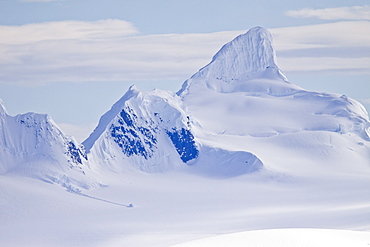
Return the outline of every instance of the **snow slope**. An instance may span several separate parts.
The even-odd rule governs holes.
[[[213,177],[232,177],[264,169],[286,173],[327,172],[368,172],[370,155],[369,139],[370,125],[367,113],[361,104],[343,95],[307,91],[289,82],[278,67],[270,33],[265,28],[257,27],[237,37],[222,47],[211,62],[185,82],[177,94],[157,89],[153,91],[143,92],[133,86],[101,119],[95,130],[83,143],[88,153],[91,162],[96,169],[107,169],[120,172],[137,169],[147,172],[161,172],[176,169]],[[279,156],[271,156],[270,149],[279,150]]]
[[[0,103],[0,246],[20,246],[167,246],[227,234],[216,239],[200,240],[191,244],[233,243],[239,239],[259,243],[269,237],[275,246],[282,244],[296,244],[295,239],[283,238],[291,234],[307,239],[308,243],[329,246],[333,243],[368,244],[368,233],[370,229],[370,145],[368,116],[361,104],[343,95],[308,91],[290,83],[278,68],[270,34],[265,29],[257,27],[228,43],[216,54],[210,63],[186,81],[177,94],[161,90],[143,92],[133,87],[103,116],[95,130],[83,143],[87,152],[87,160],[81,158],[82,164],[75,158],[84,153],[79,144],[64,135],[48,116],[30,113],[13,117],[8,115]],[[328,230],[278,230],[283,228],[340,229],[362,231],[366,233]],[[317,236],[322,236],[322,241],[315,242]],[[75,149],[70,149],[70,142],[74,143]],[[61,183],[65,188],[52,184]],[[97,181],[107,185],[102,187]],[[254,230],[276,229],[269,231]]]
[[[370,245],[370,233],[365,232],[338,230],[314,229],[275,229],[273,230],[264,230],[247,232],[237,233],[199,240],[177,245],[174,246],[179,247],[205,247],[209,246],[216,247],[232,246],[234,247],[243,246],[274,247],[323,247],[327,246],[346,247],[350,246],[353,247],[362,247]]]
[[[260,78],[267,79],[274,79],[278,81],[283,81],[287,82],[287,80],[276,64],[276,55],[272,43],[272,36],[267,30],[261,27],[255,27],[244,34],[240,35],[230,42],[226,44],[216,53],[211,62],[185,82],[178,94],[182,94],[188,89],[190,84],[202,84],[208,88],[222,92],[239,91],[244,89],[239,87],[243,84],[241,81]],[[282,90],[286,86],[280,83],[275,88]],[[299,87],[289,85],[294,88]]]
[[[28,113],[13,117],[8,115],[2,101],[0,101],[0,174],[19,174],[43,180],[47,182],[60,184],[68,189],[72,189],[73,185],[86,188],[94,187],[95,183],[93,178],[89,176],[90,172],[87,165],[87,157],[84,148],[72,138],[68,137],[60,130],[49,116],[44,114]]]
[[[102,179],[109,180],[109,187],[82,191],[90,197],[65,192],[63,188],[34,179],[23,178],[0,175],[0,233],[0,246],[15,247],[23,246],[38,247],[55,246],[96,247],[105,246],[109,247],[128,246],[168,246],[192,240],[245,231],[266,229],[301,228],[343,229],[370,232],[370,198],[369,194],[370,182],[368,174],[346,174],[339,176],[327,174],[315,177],[309,176],[292,176],[261,171],[228,179],[212,179],[197,175],[176,171],[171,171],[164,173],[145,173],[137,171],[123,174],[107,172]]]
[[[180,100],[176,95],[170,92],[160,90],[156,90],[152,92],[141,92],[133,86],[129,90],[101,119],[99,124],[89,138],[83,142],[91,156],[93,161],[101,165],[104,169],[123,170],[132,166],[147,172],[158,172],[167,170],[191,161],[197,158],[199,153],[198,147],[191,132],[190,118],[182,107]]]
[[[334,172],[369,171],[370,163],[369,135],[370,131],[370,125],[367,112],[361,104],[343,95],[307,91],[289,82],[277,66],[271,36],[266,29],[257,27],[238,37],[223,47],[214,57],[210,63],[186,81],[178,94],[200,126],[195,132],[198,139],[210,145],[215,145],[233,150],[242,150],[253,153],[261,160],[265,168],[276,171],[289,173],[322,172]],[[279,156],[272,156],[270,150],[279,150]]]
[[[246,151],[235,151],[207,145],[201,142],[194,136],[193,129],[197,124],[182,102],[180,97],[171,92],[156,89],[149,92],[142,92],[133,86],[107,113],[102,116],[98,125],[94,131],[83,143],[89,154],[91,162],[97,165],[98,169],[107,169],[115,171],[125,171],[136,168],[146,172],[161,172],[173,169],[184,169],[188,166],[192,166],[199,173],[215,176],[235,176],[255,171],[261,168],[262,164],[256,156]]]

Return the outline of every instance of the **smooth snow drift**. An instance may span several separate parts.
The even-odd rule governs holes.
[[[240,247],[248,246],[269,247],[326,247],[330,246],[341,247],[364,247],[370,245],[370,233],[365,232],[338,230],[314,229],[276,229],[272,230],[265,230],[246,232],[237,233],[225,235],[194,241],[172,246],[175,247],[223,247],[227,246]]]

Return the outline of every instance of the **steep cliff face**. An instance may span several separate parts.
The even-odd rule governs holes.
[[[267,86],[271,88],[276,88],[277,92],[283,90],[291,90],[300,88],[287,82],[287,80],[276,64],[276,55],[272,43],[272,36],[267,30],[261,27],[256,27],[249,30],[247,33],[240,35],[233,40],[223,46],[213,57],[211,62],[200,70],[184,83],[181,89],[178,93],[180,95],[190,90],[202,90],[198,87],[202,87],[221,92],[229,92],[257,90],[249,85],[245,85],[245,81],[262,78],[265,80],[274,80],[274,83],[268,85],[259,85],[258,89],[268,90]]]
[[[213,78],[227,82],[240,79],[242,77],[253,77],[262,76],[267,68],[274,68],[278,70],[276,63],[276,55],[272,43],[272,36],[267,30],[261,27],[256,27],[249,30],[247,33],[240,35],[230,42],[224,45],[215,55],[210,63],[199,71],[200,76],[206,79],[210,79]],[[286,79],[281,72],[280,72],[281,79]]]

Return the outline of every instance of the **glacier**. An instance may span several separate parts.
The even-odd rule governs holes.
[[[304,236],[319,236],[334,229],[352,230],[349,234],[355,241],[358,235],[368,240],[368,234],[356,234],[352,231],[369,232],[370,198],[370,124],[368,114],[360,103],[344,95],[306,90],[290,82],[279,68],[271,34],[263,27],[255,27],[224,45],[208,64],[185,81],[178,92],[162,90],[142,91],[133,86],[102,116],[93,132],[81,144],[63,132],[48,115],[32,113],[10,116],[0,100],[0,245],[8,246],[168,246],[202,238],[234,233],[217,238],[209,238],[210,242],[237,237],[250,237],[254,230],[269,229],[272,233],[281,231],[289,235],[299,232]]]

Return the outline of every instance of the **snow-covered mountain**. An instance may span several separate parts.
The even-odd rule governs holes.
[[[290,83],[277,66],[271,35],[265,29],[257,27],[229,42],[215,55],[210,63],[186,81],[178,93],[160,90],[141,91],[133,86],[101,118],[94,132],[81,144],[64,134],[47,115],[29,113],[10,117],[0,102],[0,246],[166,246],[207,237],[212,238],[186,243],[178,246],[209,246],[249,242],[258,244],[293,246],[309,243],[313,246],[330,246],[334,243],[346,246],[363,246],[369,243],[369,234],[354,231],[369,231],[370,199],[370,125],[367,113],[359,103],[343,95],[308,91]],[[71,194],[51,184],[56,183],[65,187]],[[98,180],[109,186],[101,186]],[[344,229],[353,231],[325,230]],[[273,229],[262,231],[250,230]]]
[[[237,37],[222,47],[209,64],[200,70],[185,82],[177,94],[160,90],[142,92],[133,87],[102,117],[97,127],[87,140],[83,143],[93,163],[97,163],[102,168],[117,170],[123,170],[135,167],[147,172],[155,172],[173,169],[185,169],[192,172],[215,176],[235,176],[259,170],[263,167],[271,170],[287,172],[307,172],[329,170],[347,170],[370,169],[369,130],[370,126],[367,113],[361,104],[343,95],[307,91],[289,82],[277,65],[271,34],[265,28],[257,27]]]
[[[250,152],[259,157],[266,167],[274,170],[288,172],[310,172],[316,170],[322,172],[325,168],[332,172],[342,170],[370,169],[370,151],[369,147],[370,125],[367,112],[360,103],[343,95],[307,91],[289,82],[277,66],[271,36],[267,30],[260,27],[256,27],[227,44],[213,57],[212,61],[184,83],[178,94],[203,131],[198,131],[197,139],[207,142],[217,143],[218,146],[234,150],[244,150]]]
[[[276,64],[276,55],[272,43],[272,35],[265,29],[260,27],[256,27],[249,30],[247,33],[240,35],[230,42],[226,44],[216,53],[211,62],[185,82],[178,94],[182,94],[189,89],[189,84],[203,84],[204,87],[220,92],[227,92],[246,91],[261,90],[260,87],[256,89],[249,87],[243,82],[259,78],[287,82],[287,80]],[[276,83],[269,85],[277,90],[287,90],[286,85]],[[292,88],[298,88],[291,85]],[[195,83],[191,82],[198,81]]]
[[[115,171],[119,171],[136,168],[146,172],[159,172],[174,169],[181,169],[187,166],[203,167],[211,165],[209,172],[231,175],[238,170],[236,175],[259,169],[262,165],[258,158],[248,152],[230,151],[219,148],[207,146],[195,138],[193,128],[198,125],[181,101],[181,98],[174,93],[157,89],[149,92],[140,92],[134,85],[129,90],[100,120],[99,124],[89,138],[83,142],[91,161],[103,169],[111,169]],[[231,166],[235,167],[230,171],[223,169],[222,164],[226,165],[231,160],[235,161]]]
[[[65,135],[48,115],[44,114],[29,113],[13,116],[8,115],[2,101],[0,101],[0,174],[11,174],[28,176],[43,180],[48,182],[60,184],[71,189],[70,185],[75,185],[86,188],[90,188],[94,183],[86,174],[89,170],[87,166],[87,156],[83,146],[75,141],[74,139]]]
[[[180,165],[183,163],[190,163],[199,156],[199,148],[192,133],[191,118],[183,107],[179,97],[170,92],[159,90],[155,90],[151,92],[140,92],[136,87],[132,86],[124,96],[117,102],[113,106],[108,112],[101,117],[99,124],[94,131],[83,143],[87,150],[93,161],[100,164],[107,169],[120,170],[128,169],[130,165],[147,172],[163,171]]]
[[[12,117],[7,114],[3,104],[0,104],[0,149],[1,154],[0,169],[1,173],[15,172],[62,184],[74,184],[88,188],[94,179],[90,175],[95,172],[139,170],[150,173],[177,170],[209,176],[230,177],[258,171],[262,169],[286,173],[293,173],[366,171],[370,171],[370,125],[367,113],[361,104],[343,95],[307,91],[289,82],[278,67],[271,35],[265,28],[255,27],[224,45],[208,64],[184,83],[181,89],[176,93],[157,89],[152,91],[140,91],[134,85],[101,118],[97,127],[81,145],[72,138],[65,136],[62,132],[47,115],[29,113]]]

